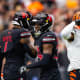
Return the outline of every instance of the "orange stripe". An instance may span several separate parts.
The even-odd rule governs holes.
[[[1,77],[3,77],[3,73],[1,73]]]
[[[69,75],[75,77],[77,77],[75,73],[71,72],[70,73]]]
[[[70,77],[70,80],[76,80],[74,78]]]

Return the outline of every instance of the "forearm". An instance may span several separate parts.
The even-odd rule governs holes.
[[[28,65],[27,66],[28,69],[37,68],[41,68],[47,66],[49,64],[51,56],[48,54],[44,54],[42,60],[39,61],[32,64]]]
[[[24,45],[25,51],[33,58],[35,58],[37,55],[37,51],[34,49],[33,51],[32,47],[31,49],[29,45],[25,44]]]
[[[37,55],[37,51],[30,43],[29,47],[31,50],[33,56],[36,57]]]

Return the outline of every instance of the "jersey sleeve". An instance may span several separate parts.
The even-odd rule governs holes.
[[[19,39],[18,40],[22,38],[29,38],[31,34],[29,31],[29,30],[22,28],[23,29],[18,29],[12,30],[13,40],[17,39],[15,40]]]
[[[75,24],[75,22],[72,22],[64,28],[61,32],[60,34],[63,40],[66,40],[70,38],[71,37],[71,33],[73,30],[73,28]]]
[[[23,38],[29,38],[31,35],[31,33],[27,30],[26,29],[20,32],[20,37]]]

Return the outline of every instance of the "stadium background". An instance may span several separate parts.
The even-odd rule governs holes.
[[[67,56],[66,52],[67,54],[66,48],[60,37],[61,37],[60,34],[61,31],[65,26],[71,22],[72,18],[72,16],[75,10],[80,8],[80,0],[0,0],[0,32],[1,32],[8,28],[11,29],[11,26],[8,26],[9,23],[12,19],[16,11],[23,10],[27,10],[31,12],[33,16],[34,16],[38,13],[42,11],[44,11],[45,12],[53,15],[55,19],[54,20],[54,24],[52,28],[52,29],[56,34],[58,38],[58,44],[59,42],[58,49],[58,57],[59,57],[58,61],[59,65],[59,69],[61,73],[62,80],[66,80],[67,78],[67,67],[69,63],[68,58],[67,60]],[[29,76],[31,76],[28,78],[31,78],[32,74],[34,74],[34,71],[32,71]],[[28,57],[29,59],[26,61],[32,60],[30,61],[35,61],[29,57]],[[33,80],[37,80],[35,77]]]

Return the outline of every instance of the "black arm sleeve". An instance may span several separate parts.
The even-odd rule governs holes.
[[[43,54],[43,56],[42,60],[39,61],[29,65],[27,65],[27,69],[38,68],[44,67],[48,65],[50,61],[51,55],[47,54]]]

